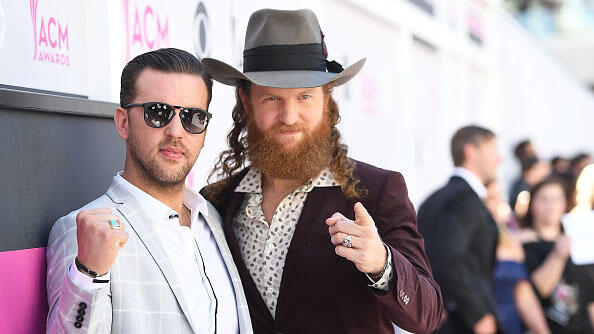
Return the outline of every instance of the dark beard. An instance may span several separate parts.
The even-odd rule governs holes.
[[[130,154],[134,163],[145,178],[145,180],[154,185],[161,187],[176,187],[185,182],[185,179],[193,166],[193,164],[186,164],[176,173],[172,175],[168,175],[164,169],[167,167],[161,166],[157,163],[156,158],[146,158],[148,156],[139,152],[138,145],[135,140],[130,140],[129,143]],[[177,144],[171,140],[165,140],[159,144],[158,148],[170,146],[179,147],[181,146]],[[183,146],[183,151],[188,152],[188,150]]]
[[[264,132],[258,129],[252,118],[248,119],[247,146],[247,154],[252,167],[269,177],[282,179],[301,180],[307,180],[316,177],[324,168],[328,167],[331,160],[330,126],[326,114],[321,124],[309,132],[301,125],[288,126],[279,124]],[[290,131],[292,130],[301,130],[303,135],[299,143],[290,148],[286,148],[275,140],[274,135],[281,131]]]

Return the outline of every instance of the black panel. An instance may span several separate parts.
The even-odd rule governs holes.
[[[115,104],[29,93],[17,96],[4,91],[0,96],[0,211],[2,215],[0,222],[0,251],[13,250],[46,246],[49,231],[56,219],[80,207],[103,194],[106,190],[114,174],[123,168],[125,153],[125,143],[118,136],[111,116],[116,108]],[[105,117],[73,115],[79,109],[81,114],[93,109],[91,113]],[[32,104],[46,111],[29,111]]]

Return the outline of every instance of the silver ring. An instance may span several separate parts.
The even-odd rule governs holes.
[[[352,239],[351,235],[347,235],[344,239],[342,243],[342,245],[348,248],[352,248]]]

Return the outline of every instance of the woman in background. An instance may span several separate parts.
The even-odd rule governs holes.
[[[525,218],[525,227],[534,231],[535,239],[524,244],[525,256],[525,265],[530,275],[530,279],[539,297],[552,333],[594,333],[594,284],[585,267],[576,265],[571,261],[570,254],[571,241],[562,231],[561,220],[567,208],[567,194],[564,182],[557,178],[549,178],[535,186],[532,190],[528,212]]]
[[[506,334],[523,334],[525,329],[534,334],[549,334],[550,332],[539,301],[529,281],[524,264],[524,253],[522,245],[513,232],[506,226],[510,223],[511,211],[509,205],[503,198],[500,186],[496,181],[487,186],[488,194],[484,201],[491,214],[498,225],[499,237],[496,253],[496,264],[494,272],[494,285],[497,304],[497,316],[500,324]]]

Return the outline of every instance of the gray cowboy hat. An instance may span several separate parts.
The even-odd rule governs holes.
[[[243,73],[229,65],[213,58],[205,58],[201,61],[214,79],[226,85],[236,86],[240,80],[247,80],[261,86],[280,88],[303,88],[316,87],[328,84],[335,86],[344,84],[356,75],[365,64],[364,58],[343,70],[342,66],[335,61],[327,61],[327,54],[323,37],[316,15],[310,9],[287,10],[261,9],[253,13],[250,18],[247,27],[244,51]]]

